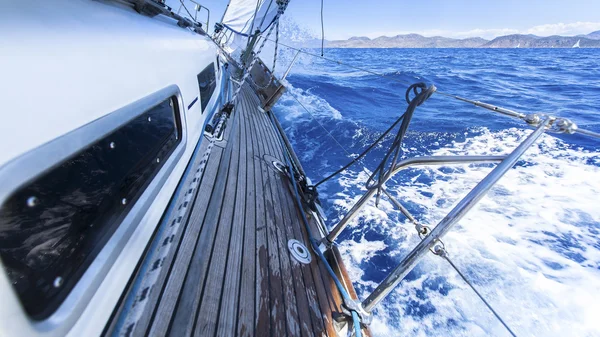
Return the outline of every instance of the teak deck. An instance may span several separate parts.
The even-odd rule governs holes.
[[[156,234],[157,248],[149,250],[145,257],[151,270],[139,271],[137,277],[146,279],[136,293],[133,305],[121,304],[106,335],[140,336],[336,336],[332,319],[340,312],[341,298],[326,268],[310,248],[310,242],[293,195],[292,186],[288,178],[274,168],[272,161],[285,162],[282,146],[277,129],[271,122],[267,114],[259,109],[259,99],[246,83],[235,104],[235,108],[228,120],[222,141],[217,142],[211,152],[198,188],[194,192],[190,205],[182,218],[174,218],[175,211],[166,222],[177,229]],[[307,265],[297,262],[288,251],[287,242],[291,239],[300,240],[311,252],[312,261]],[[334,265],[351,292],[356,297],[343,268],[338,268]],[[315,220],[309,217],[313,235],[320,236]],[[205,139],[198,153],[203,154],[208,143]],[[198,178],[190,174],[183,186]],[[200,154],[192,164],[194,169],[202,159]],[[135,313],[136,319],[122,319]],[[160,253],[162,246],[170,248]],[[155,268],[157,275],[149,276]],[[327,258],[335,259],[332,253]]]

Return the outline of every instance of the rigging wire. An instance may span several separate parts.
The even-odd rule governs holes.
[[[262,28],[264,21],[266,18],[266,14],[269,13],[270,8],[273,3],[273,0],[270,0],[269,5],[268,5],[264,15],[259,26],[260,27]],[[266,27],[264,31],[268,30],[267,29]]]
[[[516,337],[516,335],[499,315],[493,308],[489,303],[479,292],[474,286],[459,269],[453,262],[449,257],[445,249],[440,246],[437,246],[434,254],[439,256],[445,259],[458,274],[463,280],[476,294],[487,307],[512,336]]]
[[[405,114],[403,113],[402,115],[367,148],[351,161],[333,173],[326,177],[322,179],[313,186],[316,187],[340,173],[348,168],[361,159],[369,152],[388,135],[391,131],[399,122],[403,120]],[[333,138],[331,134],[329,135]],[[337,139],[336,142],[337,144]]]
[[[321,22],[321,44],[321,57],[325,56],[324,55],[324,27],[323,10],[324,0],[321,0],[320,16]]]
[[[348,157],[354,157],[333,135],[316,117],[310,110],[306,108],[294,94],[290,93],[290,95],[314,120],[337,145],[339,147],[346,153]],[[360,155],[348,164],[339,170],[327,177],[318,182],[314,185],[315,187],[319,185],[334,176],[340,173],[348,167],[360,160],[362,160],[363,154]],[[364,172],[370,175],[371,173],[366,167],[363,161],[362,167]],[[371,147],[376,144],[376,143],[371,145]],[[384,137],[380,137],[381,140]]]
[[[256,19],[256,16],[258,12],[258,10],[262,2],[260,1],[262,0],[257,0],[257,2],[252,20],[251,28],[250,28],[249,32],[252,34],[254,31],[254,27]],[[250,42],[250,38],[248,35],[247,46],[248,46]]]

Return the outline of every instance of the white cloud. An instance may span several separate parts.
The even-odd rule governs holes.
[[[533,27],[527,30],[527,34],[533,34],[541,36],[560,35],[572,35],[587,34],[593,31],[600,30],[600,22],[577,22],[565,24],[563,23],[541,25]]]
[[[391,36],[414,33],[429,37],[434,36],[440,36],[456,38],[481,37],[487,39],[492,39],[499,36],[514,34],[532,34],[540,36],[561,35],[566,36],[570,36],[582,34],[587,34],[593,31],[600,30],[600,22],[577,22],[573,23],[561,23],[540,25],[522,30],[510,28],[482,29],[474,29],[466,31],[435,30],[437,29],[418,31],[398,31],[376,32],[365,35],[371,38],[375,38],[381,36]]]

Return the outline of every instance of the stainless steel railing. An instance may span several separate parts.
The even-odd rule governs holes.
[[[207,12],[207,19],[205,23],[206,25],[204,29],[207,33],[209,29],[210,17],[210,10],[206,7],[193,0],[180,0],[180,5],[177,14],[180,15],[180,12],[182,8],[186,11],[189,17],[195,21],[193,22],[198,22],[197,17],[199,12],[204,8]],[[193,3],[194,5],[194,15],[192,15],[185,4],[185,1],[189,1]]]
[[[388,179],[402,170],[413,166],[477,163],[499,163],[496,167],[469,192],[432,230],[425,226],[420,226],[413,216],[395,199],[382,187],[382,191],[391,199],[393,204],[412,222],[417,226],[417,230],[424,236],[422,240],[376,288],[361,304],[362,308],[367,312],[371,312],[375,306],[381,302],[406,276],[435,244],[439,242],[441,238],[477,204],[481,199],[516,163],[529,148],[541,137],[551,124],[552,118],[546,118],[538,123],[536,129],[508,155],[504,156],[434,156],[410,158],[397,163]],[[349,223],[375,194],[378,190],[378,186],[368,186],[368,190],[326,237],[323,242],[325,246],[331,245]]]
[[[389,294],[416,265],[420,261],[427,251],[433,247],[437,241],[441,238],[459,221],[463,218],[500,179],[507,172],[512,168],[525,152],[529,148],[533,145],[535,141],[541,137],[549,123],[549,119],[546,119],[514,150],[504,159],[482,180],[449,212],[400,263],[377,287],[362,303],[363,308],[369,312]]]

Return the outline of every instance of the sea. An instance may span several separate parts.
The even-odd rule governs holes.
[[[569,118],[581,128],[600,132],[600,49],[324,49],[324,58],[300,54],[286,79],[287,91],[274,109],[310,179],[315,182],[340,168],[367,147],[406,110],[405,92],[409,84],[421,82],[434,85],[442,92],[488,103],[525,113],[537,113]],[[478,204],[443,239],[448,254],[457,267],[498,313],[517,336],[600,336],[600,140],[576,134],[545,134]],[[507,331],[451,266],[443,258],[429,253],[375,310],[371,330],[375,336],[510,336]],[[439,94],[435,94],[416,110],[400,156],[508,154],[533,130],[522,122]],[[414,226],[383,196],[376,207],[374,197],[336,241],[360,298],[364,300],[420,240]],[[397,174],[387,184],[389,191],[423,224],[433,227],[494,167],[490,164],[411,168]],[[366,190],[365,183],[370,173],[378,165],[393,139],[391,134],[363,160],[319,187],[319,195],[330,229],[339,221]],[[280,46],[276,74],[282,74],[290,64],[295,52]],[[306,49],[311,53],[320,55],[321,49]]]

